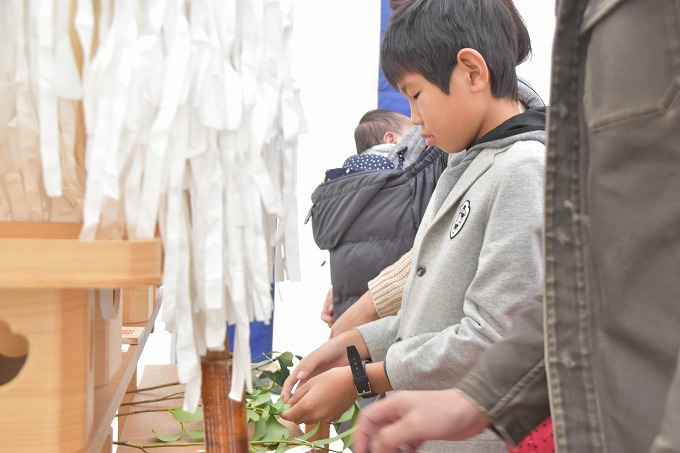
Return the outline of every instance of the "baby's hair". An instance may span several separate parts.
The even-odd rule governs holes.
[[[354,135],[357,153],[360,154],[373,146],[383,143],[383,138],[386,132],[392,132],[400,133],[411,125],[410,119],[406,116],[398,112],[384,109],[375,109],[369,111],[363,115],[354,131]]]
[[[380,60],[384,75],[390,84],[396,87],[400,79],[407,73],[419,74],[448,94],[451,75],[457,63],[457,53],[464,48],[476,49],[485,60],[490,72],[492,94],[498,98],[518,99],[516,66],[530,56],[531,46],[528,31],[512,0],[409,0],[397,9],[392,16],[381,45]]]

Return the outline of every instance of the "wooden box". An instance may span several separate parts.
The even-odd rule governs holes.
[[[0,435],[3,451],[20,451],[30,453],[86,451],[94,410],[94,305],[87,292],[101,288],[117,288],[161,283],[162,246],[158,239],[139,241],[83,241],[76,239],[80,229],[79,224],[0,222],[0,352],[0,359],[12,366],[0,365],[0,369],[8,370],[5,376],[0,373]]]

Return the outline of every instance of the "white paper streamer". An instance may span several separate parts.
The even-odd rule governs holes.
[[[38,106],[40,121],[40,150],[42,161],[43,181],[47,196],[61,196],[62,192],[61,181],[61,170],[58,145],[58,131],[57,100],[54,90],[54,82],[53,78],[55,73],[53,15],[54,3],[50,0],[43,0],[31,3],[31,20],[37,24],[38,46]]]
[[[10,0],[0,3],[0,94],[11,93],[11,106],[0,106],[0,216],[25,217],[17,220],[40,219],[82,207],[81,239],[152,238],[160,231],[164,249],[163,288],[163,318],[168,330],[175,333],[179,381],[186,384],[185,410],[194,410],[200,398],[201,377],[200,356],[224,346],[228,323],[236,325],[230,398],[240,399],[245,389],[251,389],[249,332],[252,320],[269,322],[273,311],[272,279],[299,279],[296,191],[297,138],[307,130],[291,70],[292,0],[148,0],[144,2],[101,0],[95,9],[91,0],[74,0],[75,18],[48,0]],[[77,155],[77,100],[81,99],[87,136],[85,155],[87,176],[83,201],[70,198],[83,187]],[[79,69],[68,30],[74,26],[84,56]]]

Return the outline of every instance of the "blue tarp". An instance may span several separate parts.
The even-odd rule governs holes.
[[[379,74],[378,97],[378,108],[392,110],[400,112],[410,117],[410,108],[407,100],[399,91],[395,89],[387,82],[379,64],[378,66]],[[391,13],[391,9],[389,4],[389,0],[382,0],[381,7],[381,39],[387,27]]]

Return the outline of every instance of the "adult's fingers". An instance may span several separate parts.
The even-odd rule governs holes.
[[[408,413],[407,416],[383,427],[377,431],[370,441],[371,453],[402,453],[415,452],[418,446],[423,443],[423,435],[420,424],[418,426],[418,420],[414,420]]]
[[[356,453],[366,453],[389,452],[390,447],[389,442],[385,442],[381,433],[385,428],[398,421],[403,415],[401,412],[403,406],[397,401],[392,401],[392,397],[375,402],[363,410],[360,416],[356,431],[353,438],[353,451]]]
[[[360,420],[359,430],[367,434],[370,440],[371,453],[393,452],[397,447],[416,448],[426,440],[460,440],[469,438],[479,433],[491,423],[491,419],[466,397],[455,390],[441,390],[439,391],[419,391],[395,392],[390,398],[366,408]]]

